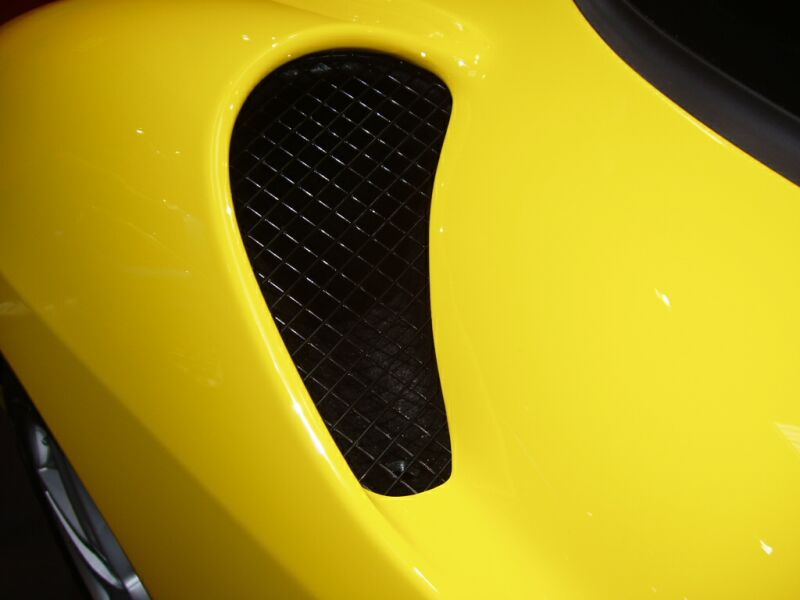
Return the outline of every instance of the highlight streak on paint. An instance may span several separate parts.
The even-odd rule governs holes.
[[[671,309],[671,303],[670,299],[667,295],[656,288],[655,291],[656,295],[668,309]]]

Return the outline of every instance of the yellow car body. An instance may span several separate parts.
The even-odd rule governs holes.
[[[798,598],[800,591],[800,189],[699,122],[640,77],[606,45],[572,2],[385,1],[119,2],[72,0],[54,4],[11,22],[0,33],[0,346],[155,598]],[[296,56],[336,48],[363,48],[396,55],[438,74],[452,91],[453,111],[436,178],[430,226],[431,299],[434,336],[453,449],[453,474],[442,486],[411,497],[386,497],[362,489],[327,431],[275,327],[250,267],[232,208],[227,160],[231,133],[241,103],[264,76]]]

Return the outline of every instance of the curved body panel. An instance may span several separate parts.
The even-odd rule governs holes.
[[[53,5],[9,24],[0,35],[0,156],[0,345],[154,597],[274,597],[795,598],[800,592],[800,411],[800,318],[796,307],[800,284],[800,190],[702,125],[645,82],[606,46],[572,3],[553,0],[498,8],[481,2],[113,3],[77,0]],[[333,48],[360,48],[397,54],[438,74],[453,92],[453,109],[432,198],[430,263],[434,336],[453,449],[453,475],[443,486],[415,496],[389,499],[360,488],[307,394],[258,290],[234,219],[228,177],[228,145],[237,110],[262,76],[297,56]]]

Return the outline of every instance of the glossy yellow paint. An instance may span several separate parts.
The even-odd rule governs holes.
[[[0,36],[0,318],[1,347],[70,456],[155,598],[316,597],[345,598],[796,598],[800,593],[800,317],[800,190],[695,121],[637,76],[600,40],[570,1],[495,4],[475,1],[141,2],[59,2],[7,26]],[[360,488],[329,436],[286,353],[252,275],[232,212],[227,171],[228,141],[237,111],[253,85],[279,64],[309,52],[343,46],[393,52],[437,72],[453,90],[454,109],[436,183],[431,222],[431,267],[434,332],[454,451],[453,477],[437,489],[406,499],[375,496]]]

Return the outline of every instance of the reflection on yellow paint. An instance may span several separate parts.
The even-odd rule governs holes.
[[[776,423],[776,426],[797,451],[800,453],[800,426],[781,423]]]

